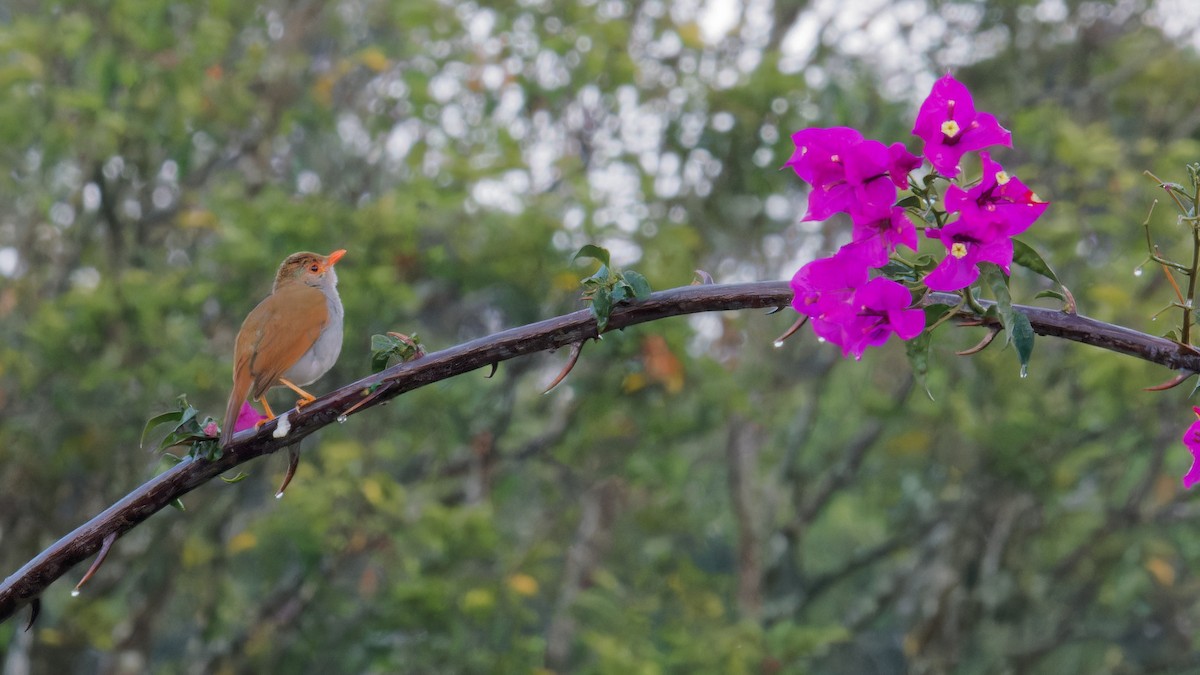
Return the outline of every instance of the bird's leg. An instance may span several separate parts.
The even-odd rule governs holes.
[[[316,400],[316,397],[296,385],[285,378],[280,378],[280,383],[289,388],[301,396],[295,404],[297,409],[309,404]]]
[[[271,409],[264,395],[258,399],[263,407],[266,414],[265,418],[258,420],[255,424],[255,429],[259,428],[270,420],[275,418],[275,415]]]

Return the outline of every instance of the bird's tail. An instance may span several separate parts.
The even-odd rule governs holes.
[[[234,434],[234,429],[241,405],[245,400],[253,379],[247,369],[235,369],[233,386],[227,406],[224,422],[221,429],[220,446],[223,448],[229,444]]]

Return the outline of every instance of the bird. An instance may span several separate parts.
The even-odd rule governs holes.
[[[271,293],[250,312],[243,323],[235,341],[233,383],[221,432],[220,446],[225,447],[232,439],[239,409],[248,396],[261,402],[267,416],[259,425],[275,417],[264,396],[272,386],[284,385],[298,394],[297,409],[312,402],[316,397],[302,389],[324,375],[335,363],[340,353],[343,339],[343,308],[337,290],[337,277],[334,266],[347,252],[341,248],[325,256],[309,252],[299,252],[288,256],[278,268]]]

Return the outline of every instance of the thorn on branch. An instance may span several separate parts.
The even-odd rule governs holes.
[[[1066,303],[1063,309],[1064,312],[1070,315],[1078,315],[1076,300],[1070,290],[1064,285],[1059,284],[1066,299]]]
[[[356,403],[338,416],[336,420],[340,423],[345,422],[349,415],[378,397],[385,388],[383,382],[371,388],[364,388],[362,391],[363,399]]]
[[[24,630],[27,633],[33,626],[40,613],[41,605],[40,598],[36,597],[31,600],[31,612],[29,620]]]
[[[117,532],[112,532],[104,537],[101,548],[95,560],[73,590],[72,595],[78,595],[82,587],[98,570],[107,558],[113,544],[117,538]]]
[[[275,496],[276,500],[282,498],[286,489],[293,478],[299,462],[299,442],[288,446],[288,466],[281,484]]]
[[[1197,373],[1193,371],[1189,370],[1185,370],[1173,378],[1161,384],[1144,388],[1144,391],[1165,391],[1173,388],[1181,384]]]
[[[553,381],[542,393],[547,394],[563,381],[575,366],[581,354],[583,346],[585,341],[581,341],[572,344],[571,351],[567,362],[563,369]]]
[[[990,326],[989,331],[978,344],[968,349],[956,352],[960,356],[968,356],[976,354],[984,350],[995,338],[1002,329],[998,326]]]
[[[496,373],[498,369],[498,362],[492,362],[490,365],[490,371],[486,377],[485,375],[485,379],[491,379]]]
[[[807,315],[803,315],[795,321],[782,335],[774,340],[773,345],[776,347],[781,347],[786,339],[787,339],[796,333],[808,321],[809,317]]]
[[[711,285],[715,283],[713,277],[708,272],[698,269],[694,271],[695,276],[691,284],[692,285]]]

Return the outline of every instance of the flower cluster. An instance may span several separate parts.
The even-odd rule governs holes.
[[[1193,410],[1197,417],[1183,435],[1182,440],[1184,444],[1192,454],[1193,460],[1188,472],[1182,477],[1182,482],[1185,489],[1190,489],[1200,481],[1200,407],[1194,407]]]
[[[913,155],[900,142],[887,146],[846,127],[804,129],[792,135],[796,150],[785,165],[812,186],[804,220],[822,220],[844,211],[853,223],[852,240],[831,257],[815,260],[802,267],[792,279],[794,309],[810,318],[817,335],[841,347],[845,355],[860,358],[867,347],[881,345],[894,334],[907,341],[924,331],[924,312],[912,306],[910,288],[882,276],[870,278],[870,269],[886,266],[900,245],[915,250],[918,245],[917,229],[905,209],[897,205],[898,191],[910,188],[908,174],[928,160],[936,174],[948,180],[958,179],[963,154],[979,150],[983,168],[982,180],[968,189],[953,183],[947,188],[942,207],[925,230],[926,237],[942,242],[948,254],[922,281],[932,291],[959,291],[977,281],[980,263],[995,263],[1008,274],[1013,256],[1012,237],[1026,230],[1048,206],[1016,178],[1009,175],[984,149],[996,145],[1011,146],[1011,136],[992,115],[976,111],[969,91],[949,74],[938,81],[919,110],[912,133],[924,141],[925,158]]]

